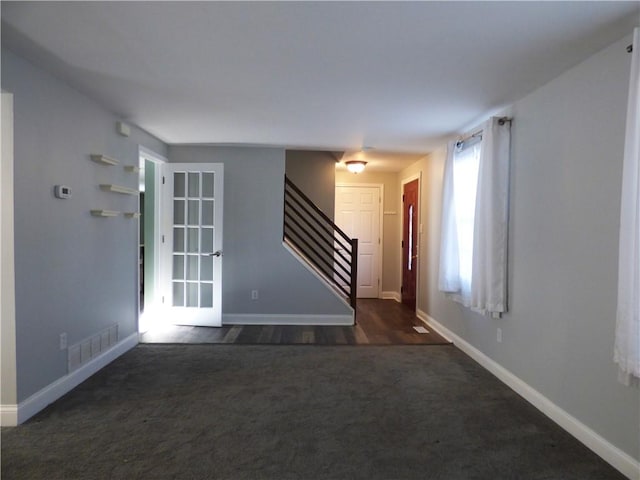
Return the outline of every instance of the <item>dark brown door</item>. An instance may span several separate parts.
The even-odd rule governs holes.
[[[403,229],[402,252],[402,285],[401,289],[402,303],[408,306],[415,311],[416,307],[417,254],[418,224],[418,195],[419,183],[417,179],[403,185]]]

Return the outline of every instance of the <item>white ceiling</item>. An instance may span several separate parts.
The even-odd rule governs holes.
[[[443,139],[472,125],[497,109],[515,101],[607,45],[630,33],[634,25],[640,24],[640,2],[147,2],[1,2],[2,43],[62,78],[131,123],[136,124],[170,144],[193,143],[253,144],[312,149],[356,150],[366,145],[378,151],[423,154],[442,144]]]

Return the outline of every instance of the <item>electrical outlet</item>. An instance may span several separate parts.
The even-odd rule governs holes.
[[[258,298],[258,290],[252,290],[251,293],[251,299],[253,300],[257,300]]]
[[[61,333],[59,337],[59,349],[62,350],[66,349],[68,345],[67,334],[65,333]]]
[[[497,342],[500,343],[502,342],[502,330],[501,328],[497,328]]]

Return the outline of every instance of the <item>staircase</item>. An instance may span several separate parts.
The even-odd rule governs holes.
[[[284,184],[284,207],[283,240],[291,247],[340,295],[356,310],[358,240],[350,238],[323,212],[285,175]]]

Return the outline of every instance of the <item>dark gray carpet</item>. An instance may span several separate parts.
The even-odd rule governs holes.
[[[486,480],[517,479],[600,480],[625,478],[453,346],[396,346],[374,347],[203,345],[139,345],[22,426],[2,429],[2,479],[401,479]]]

